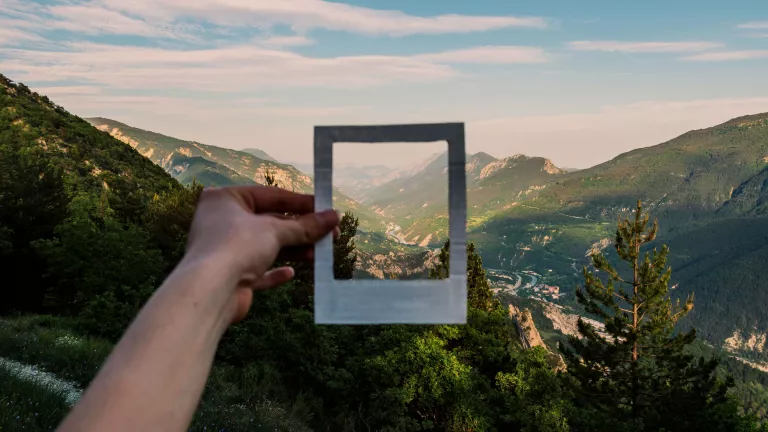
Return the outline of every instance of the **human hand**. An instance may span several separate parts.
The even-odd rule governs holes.
[[[339,214],[332,210],[314,214],[314,196],[299,194],[274,187],[256,186],[242,186],[205,189],[201,194],[189,234],[185,261],[196,263],[212,261],[217,269],[224,269],[236,284],[226,287],[232,292],[226,301],[227,314],[232,317],[230,322],[236,322],[244,318],[251,306],[254,290],[268,289],[289,281],[295,276],[292,267],[282,267],[270,270],[276,259],[296,260],[313,258],[314,244],[332,231],[338,236]],[[295,214],[296,218],[284,216],[286,213]]]

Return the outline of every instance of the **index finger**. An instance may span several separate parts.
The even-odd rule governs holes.
[[[309,194],[301,194],[270,186],[255,185],[253,186],[234,186],[225,188],[239,199],[253,212],[264,213],[268,212],[283,213],[305,214],[314,212],[314,196]]]

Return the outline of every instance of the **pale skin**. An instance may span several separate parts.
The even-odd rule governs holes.
[[[291,267],[271,268],[278,258],[307,259],[312,257],[314,244],[329,234],[338,235],[339,216],[334,210],[314,214],[314,196],[298,194],[271,187],[248,186],[208,189],[201,195],[190,231],[185,256],[139,313],[77,404],[59,427],[59,432],[122,431],[183,431],[188,429],[205,386],[219,341],[227,328],[245,317],[253,300],[253,291],[273,288],[292,279],[295,273]],[[280,216],[287,213],[298,215],[294,218]]]

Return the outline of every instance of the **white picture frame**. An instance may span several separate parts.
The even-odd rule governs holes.
[[[448,146],[449,235],[450,247],[449,278],[441,280],[335,280],[333,272],[333,240],[330,234],[315,245],[314,296],[315,324],[465,324],[467,312],[467,280],[466,229],[467,207],[465,166],[466,155],[463,123],[363,126],[316,126],[314,133],[315,212],[333,208],[333,157],[334,143],[415,143],[446,141]]]

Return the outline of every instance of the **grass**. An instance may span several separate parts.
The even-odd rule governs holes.
[[[52,373],[64,380],[71,381],[83,388],[89,384],[112,349],[112,343],[102,340],[80,336],[70,329],[75,326],[71,321],[47,316],[28,316],[20,318],[0,320],[0,351],[3,357],[23,364],[34,365],[42,370]]]
[[[112,349],[111,342],[79,335],[74,321],[48,316],[24,316],[11,318],[0,318],[0,432],[13,431],[52,431],[62,420],[79,396],[80,390],[86,388]],[[213,369],[191,427],[190,431],[310,431],[304,424],[310,417],[308,405],[300,399],[289,403],[278,402],[279,381],[266,379],[268,375],[260,371],[256,364],[241,369],[217,364]]]
[[[55,428],[69,410],[64,390],[19,377],[6,367],[0,365],[0,431],[4,432],[19,431],[49,431]]]

